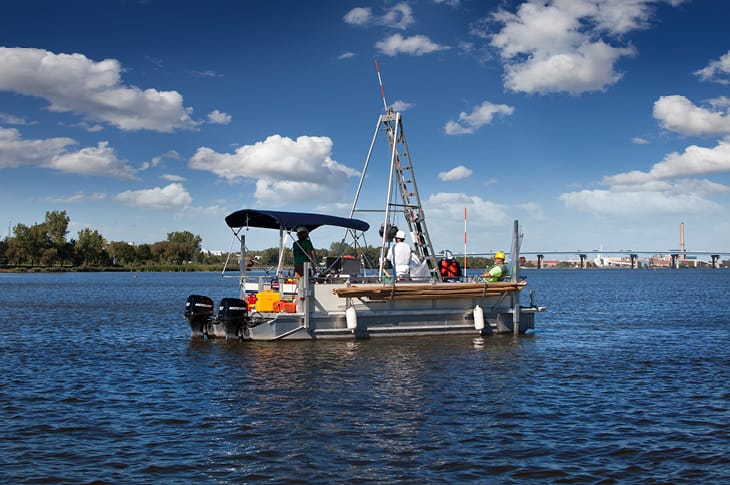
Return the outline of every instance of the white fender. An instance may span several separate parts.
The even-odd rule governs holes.
[[[346,316],[347,328],[350,330],[355,330],[357,326],[357,314],[355,309],[352,305],[346,309]]]
[[[483,312],[482,308],[478,305],[476,305],[473,311],[475,329],[480,331],[485,328],[485,324]]]

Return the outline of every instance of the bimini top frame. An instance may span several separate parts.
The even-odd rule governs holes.
[[[282,274],[286,234],[293,232],[300,226],[305,226],[309,232],[321,226],[333,226],[342,227],[352,231],[368,231],[370,224],[360,219],[349,218],[313,213],[250,209],[242,209],[228,215],[225,219],[228,226],[233,230],[234,234],[241,242],[239,269],[241,281],[245,278],[248,265],[247,249],[245,243],[245,235],[241,233],[243,229],[252,228],[279,229],[279,255],[276,273],[279,278]]]
[[[249,227],[273,229],[281,229],[287,231],[292,231],[299,226],[304,226],[311,231],[321,226],[328,225],[363,231],[368,230],[370,226],[367,222],[357,219],[312,213],[249,209],[243,209],[230,214],[224,219],[230,228],[240,228]]]

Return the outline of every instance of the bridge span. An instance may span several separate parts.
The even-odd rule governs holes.
[[[595,255],[593,262],[599,267],[614,267],[625,266],[633,269],[640,267],[640,255],[647,255],[649,263],[655,266],[661,266],[673,268],[678,268],[682,266],[696,266],[700,263],[705,264],[713,268],[719,268],[722,256],[730,257],[730,251],[688,251],[670,250],[648,251],[634,251],[629,249],[614,251],[599,250],[585,251],[578,250],[568,251],[548,251],[520,252],[520,256],[532,255],[536,257],[538,269],[542,269],[545,255],[574,255],[579,257],[580,268],[588,268],[588,255]],[[709,258],[704,262],[700,257]],[[610,255],[619,255],[611,259]]]

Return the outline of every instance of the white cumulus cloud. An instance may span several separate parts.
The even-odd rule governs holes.
[[[591,213],[597,217],[638,220],[645,217],[654,217],[663,215],[676,216],[713,213],[719,216],[726,211],[723,207],[711,199],[717,195],[730,193],[729,186],[698,177],[715,173],[730,172],[730,144],[722,140],[713,149],[694,145],[688,147],[681,153],[670,153],[660,162],[653,165],[649,171],[636,170],[603,177],[601,184],[608,187],[604,189],[584,190],[562,194],[560,198],[567,208]]]
[[[48,197],[41,199],[49,202],[58,203],[77,203],[87,201],[99,201],[104,200],[108,197],[105,193],[97,192],[88,194],[81,191],[70,196],[62,197]]]
[[[216,109],[208,114],[207,118],[209,123],[213,124],[217,124],[226,125],[230,123],[232,119],[231,115],[220,111]]]
[[[501,8],[485,22],[477,23],[473,33],[479,37],[489,39],[491,46],[497,50],[504,64],[505,73],[504,78],[505,87],[514,91],[532,93],[567,92],[573,94],[602,90],[621,79],[622,74],[616,67],[620,59],[638,54],[633,46],[620,43],[624,35],[633,31],[650,27],[655,0],[614,1],[592,0],[550,0],[538,2],[522,2],[514,13]],[[500,28],[494,32],[488,30],[493,24]]]
[[[23,138],[17,129],[0,127],[0,168],[13,168],[23,166],[44,166],[56,156],[65,152],[69,146],[77,145],[77,142],[71,138],[63,137],[44,139],[35,139],[29,140]]]
[[[645,191],[646,190],[626,191],[600,190],[586,190],[562,194],[560,198],[568,208],[583,212],[588,212],[601,217],[621,218],[637,220],[658,215],[675,215],[698,214],[722,211],[722,206],[708,199],[700,193],[690,192],[682,192],[679,187],[670,185],[667,190]]]
[[[121,179],[133,179],[136,170],[117,157],[114,151],[106,141],[99,142],[96,147],[86,147],[76,150],[70,150],[79,143],[70,138],[32,139],[24,139],[18,130],[0,127],[0,168],[16,168],[22,166],[33,166],[58,170],[63,172],[86,175],[115,177]]]
[[[135,208],[161,210],[170,210],[174,211],[186,208],[191,204],[192,198],[183,185],[179,183],[173,183],[163,187],[157,187],[149,189],[124,191],[116,195],[114,199],[121,203]]]
[[[164,174],[160,177],[166,180],[172,182],[183,182],[187,180],[185,177],[179,175],[173,174]]]
[[[400,100],[397,100],[391,104],[391,108],[396,112],[401,112],[406,111],[414,107],[416,105],[413,103],[411,103]]]
[[[512,220],[513,212],[508,206],[491,202],[478,196],[462,193],[442,192],[433,194],[423,201],[424,211],[429,222],[430,235],[436,250],[449,248],[455,250],[465,243],[463,236],[465,229],[464,211],[467,213],[468,241],[470,247],[477,247],[482,249],[504,245],[504,228],[509,226]]]
[[[702,80],[716,82],[722,84],[730,84],[730,50],[717,60],[711,62],[705,67],[695,72],[695,74]]]
[[[467,178],[472,175],[473,171],[470,169],[461,165],[460,165],[448,171],[439,173],[438,178],[443,181],[456,181],[461,180]]]
[[[78,151],[65,153],[52,158],[45,166],[69,173],[99,176],[109,176],[122,179],[130,179],[134,178],[135,170],[117,157],[113,149],[108,146],[108,142],[104,141],[98,143],[97,147],[85,147]]]
[[[363,26],[369,24],[373,18],[373,14],[371,8],[359,7],[355,7],[346,13],[343,19],[347,24],[359,26]]]
[[[634,171],[604,177],[603,183],[607,185],[636,185],[658,180],[665,180],[683,177],[690,177],[722,172],[730,172],[730,143],[721,140],[714,148],[709,148],[692,145],[688,147],[681,153],[670,153],[661,162],[654,164],[648,172]]]
[[[444,46],[434,42],[426,36],[422,35],[417,35],[405,37],[400,34],[394,34],[376,43],[375,47],[382,53],[389,56],[395,56],[399,54],[406,54],[419,56],[448,49],[448,46]]]
[[[485,101],[479,105],[475,106],[473,110],[469,113],[463,112],[460,113],[458,122],[452,120],[447,122],[444,128],[445,133],[450,135],[469,134],[473,133],[480,127],[493,121],[495,115],[500,115],[509,116],[514,112],[514,108],[508,105],[500,104],[498,105]]]
[[[397,29],[405,29],[410,25],[414,23],[412,9],[408,3],[401,2],[384,10],[383,15],[374,15],[371,8],[361,7],[354,8],[347,12],[343,18],[345,23],[356,26],[368,26],[375,25],[384,26]]]
[[[349,177],[357,176],[359,172],[335,161],[332,157],[332,140],[327,137],[300,136],[296,140],[278,135],[273,135],[260,142],[240,147],[233,153],[219,153],[207,147],[200,147],[189,161],[190,168],[209,171],[229,181],[235,181],[246,178],[256,180],[256,189],[255,196],[258,200],[280,204],[310,200],[315,196],[323,200],[342,196]]]
[[[0,112],[0,122],[5,124],[16,125],[27,125],[32,124],[24,118],[5,113]]]
[[[715,108],[724,105],[725,111],[712,110],[697,106],[684,96],[675,95],[661,97],[654,103],[653,114],[663,128],[680,134],[697,136],[720,135],[730,135],[730,116],[727,109],[727,104],[723,102],[715,103]]]
[[[106,122],[124,131],[147,130],[170,132],[180,129],[193,129],[199,124],[190,117],[192,109],[183,106],[182,95],[175,91],[159,91],[152,88],[144,89],[123,84],[121,77],[122,69],[120,63],[114,59],[94,61],[81,54],[54,53],[43,49],[0,47],[0,90],[41,98],[49,102],[51,111],[76,113],[91,121]]]

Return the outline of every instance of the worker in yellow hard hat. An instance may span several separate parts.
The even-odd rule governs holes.
[[[505,257],[505,253],[501,251],[495,252],[494,260],[494,264],[484,271],[481,276],[482,280],[488,282],[494,282],[506,279],[510,276],[509,267],[504,263]]]

